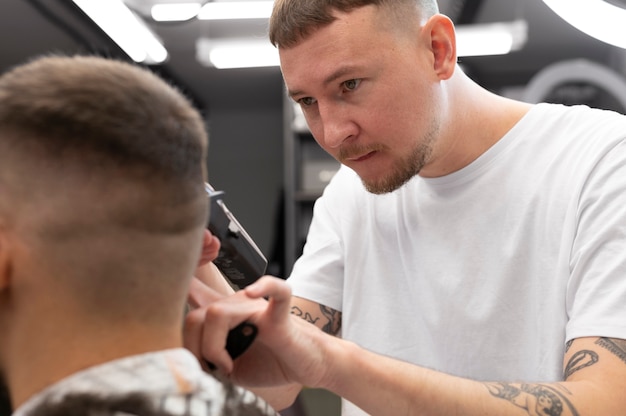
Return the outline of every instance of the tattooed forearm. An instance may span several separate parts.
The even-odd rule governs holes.
[[[559,416],[564,415],[579,416],[578,412],[562,392],[551,386],[538,384],[510,383],[485,383],[486,386],[492,396],[508,401],[514,405],[526,411],[528,415],[535,416]]]
[[[323,331],[332,335],[337,335],[341,327],[341,312],[325,306],[320,304],[320,309],[322,313],[329,321],[322,327]]]
[[[291,311],[292,314],[301,318],[308,322],[319,326],[320,319],[325,318],[321,327],[323,331],[332,335],[337,335],[341,327],[341,312],[325,306],[320,304],[320,308],[321,316],[315,316],[308,312],[303,311],[300,307],[292,306]]]
[[[310,313],[306,312],[299,308],[294,306],[292,306],[291,311],[292,314],[301,318],[310,323],[315,324],[319,321],[319,318],[314,318]]]
[[[601,338],[596,341],[596,344],[608,350],[618,357],[621,360],[626,363],[626,340],[605,338]]]
[[[566,380],[574,373],[582,369],[590,366],[598,362],[599,358],[598,354],[596,352],[589,350],[582,350],[573,354],[566,366],[564,373],[564,379]]]

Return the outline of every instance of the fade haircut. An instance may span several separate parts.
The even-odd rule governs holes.
[[[274,46],[287,48],[295,45],[301,40],[307,37],[315,30],[330,24],[336,19],[334,12],[347,13],[358,8],[370,5],[377,6],[382,10],[390,13],[396,23],[417,17],[424,19],[438,13],[438,6],[436,0],[275,0],[274,6],[269,25],[269,39]]]
[[[131,317],[136,321],[158,325],[180,319],[188,283],[197,264],[208,213],[208,200],[204,185],[206,178],[207,135],[203,117],[181,92],[147,69],[126,62],[91,56],[56,56],[39,57],[0,76],[0,226],[27,246],[33,261],[24,262],[22,273],[40,274],[42,282],[67,291],[69,297],[81,303],[85,311],[117,321]]]
[[[192,228],[203,222],[207,214],[205,190],[207,139],[203,118],[182,93],[148,70],[129,63],[92,56],[47,56],[37,58],[0,76],[0,190],[12,189],[16,197],[20,195],[35,200],[37,190],[48,189],[48,197],[70,194],[76,186],[94,192],[89,195],[102,197],[102,201],[90,201],[94,208],[105,208],[108,199],[118,195],[124,202],[117,205],[112,204],[107,218],[123,227],[138,227],[146,230],[178,232]],[[77,207],[82,199],[76,198]]]

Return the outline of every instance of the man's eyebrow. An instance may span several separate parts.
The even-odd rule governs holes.
[[[356,67],[350,65],[348,66],[343,66],[339,68],[332,73],[324,79],[323,84],[326,86],[331,83],[341,78],[354,71],[355,71]]]
[[[299,90],[288,90],[288,97],[292,99],[293,100],[295,96],[303,94],[303,91]]]
[[[323,80],[323,85],[326,86],[330,84],[352,72],[356,70],[355,66],[350,65],[348,66],[343,66],[339,68],[333,72]],[[293,99],[294,96],[297,96],[306,93],[302,90],[288,90],[288,96]]]

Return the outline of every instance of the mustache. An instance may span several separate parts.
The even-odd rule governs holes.
[[[337,157],[338,160],[343,163],[344,161],[348,159],[362,156],[372,152],[388,150],[386,145],[382,144],[364,145],[360,145],[356,145],[344,146],[340,147]]]

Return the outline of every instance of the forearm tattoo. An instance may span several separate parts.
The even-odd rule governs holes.
[[[322,327],[323,331],[332,335],[337,335],[341,327],[341,312],[325,306],[320,304],[320,309],[322,313],[327,320],[326,324]]]
[[[303,319],[304,320],[310,323],[315,324],[319,321],[319,317],[313,317],[310,313],[306,312],[299,308],[294,306],[292,306],[291,311],[292,314]]]
[[[574,373],[582,369],[590,366],[598,362],[599,358],[598,354],[596,352],[589,350],[581,350],[572,355],[565,368],[564,373],[564,380],[566,380]]]
[[[505,383],[485,383],[491,395],[498,398],[506,400],[518,407],[525,410],[530,416],[580,416],[578,412],[570,400],[571,393],[561,384],[553,384],[549,385],[543,384]],[[580,350],[573,354],[566,365],[564,372],[565,381],[573,374],[595,364],[599,361],[599,354],[591,350]],[[601,338],[594,343],[609,351],[626,364],[626,340]],[[566,344],[566,353],[572,347],[572,340]]]
[[[321,326],[322,330],[327,333],[333,335],[337,335],[341,327],[341,312],[325,306],[323,305],[319,305],[321,314],[314,317],[311,313],[303,311],[302,309],[292,305],[291,312],[292,314],[301,318],[308,322],[317,325],[323,318],[323,322]]]
[[[596,341],[596,344],[608,350],[618,357],[622,361],[626,364],[626,340],[618,339],[601,338]]]
[[[526,411],[528,415],[535,416],[580,416],[579,413],[568,398],[571,393],[562,386],[558,385],[528,384],[522,383],[485,383],[492,396],[509,401],[512,404]]]

